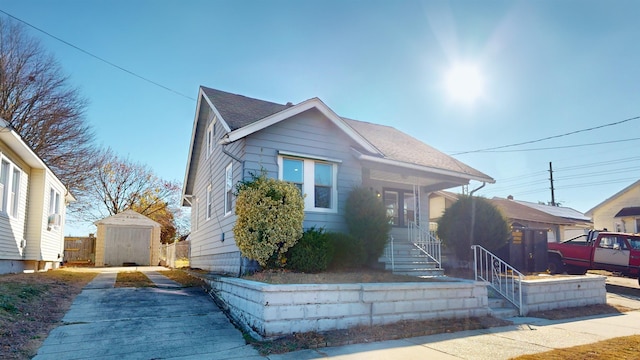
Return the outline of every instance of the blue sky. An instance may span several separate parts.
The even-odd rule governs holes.
[[[64,1],[27,0],[18,2],[0,0],[0,9],[83,49],[186,96],[177,95],[110,66],[35,30],[28,30],[52,52],[75,85],[89,101],[86,117],[95,129],[99,143],[152,168],[162,178],[183,181],[195,109],[198,85],[281,103],[298,102],[317,96],[341,116],[393,126],[448,154],[514,144],[640,117],[640,2],[629,0],[607,1],[580,0],[492,1],[170,1]],[[517,200],[550,201],[547,166],[553,161],[557,202],[584,212],[640,178],[640,139],[640,119],[602,128],[522,146],[503,148],[510,152],[478,152],[456,155],[458,159],[498,180],[478,193],[486,197],[514,195]],[[473,64],[484,79],[481,97],[470,103],[456,101],[445,89],[445,76],[454,63]],[[81,235],[92,229],[84,225],[67,223],[67,234]],[[522,150],[564,146],[574,147],[527,151]]]

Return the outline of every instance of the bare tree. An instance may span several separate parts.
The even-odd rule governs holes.
[[[93,221],[131,209],[161,224],[162,228],[162,242],[172,242],[182,229],[176,224],[176,219],[182,216],[179,205],[179,198],[181,187],[178,183],[164,180],[156,176],[148,166],[118,157],[111,149],[105,149],[97,160],[100,164],[86,181],[87,189],[77,201],[82,205],[81,212],[85,221]]]
[[[44,50],[39,41],[27,35],[21,25],[0,19],[0,117],[4,118],[20,135],[23,139],[45,162],[73,193],[82,192],[85,178],[95,164],[91,161],[95,159],[94,134],[84,116],[87,101],[80,96],[78,90],[70,85],[67,77],[53,56]]]

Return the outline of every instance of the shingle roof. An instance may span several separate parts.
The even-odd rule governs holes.
[[[567,220],[559,217],[557,217],[549,214],[527,206],[516,201],[502,198],[495,197],[489,200],[489,201],[501,210],[504,215],[510,219],[515,220],[519,220],[549,224],[567,224],[571,222]]]
[[[523,201],[515,200],[519,203],[546,213],[556,216],[569,219],[586,222],[590,222],[591,219],[580,212],[574,209],[566,207],[554,206]]]
[[[470,167],[450,156],[443,153],[413,137],[394,128],[389,126],[376,124],[345,118],[343,118],[350,126],[364,137],[382,153],[383,153],[385,158],[406,163],[447,170],[490,179],[488,175]]]
[[[352,119],[342,118],[342,120],[382,153],[385,159],[409,164],[413,164],[436,169],[441,169],[493,181],[491,177],[471,167],[392,127],[364,122]],[[229,127],[233,131],[252,124],[271,115],[278,113],[292,106],[291,104],[284,105],[243,96],[209,88],[202,86],[202,91],[213,104]]]
[[[208,98],[212,101],[222,117],[232,131],[251,124],[268,116],[273,115],[293,105],[283,105],[271,102],[251,98],[241,95],[226,92],[201,86],[202,89]]]

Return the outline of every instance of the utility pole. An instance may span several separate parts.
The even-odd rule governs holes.
[[[552,162],[549,162],[550,183],[551,195],[551,204],[552,206],[556,206],[554,191],[553,175]]]

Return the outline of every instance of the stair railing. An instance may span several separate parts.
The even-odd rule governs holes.
[[[435,231],[425,230],[414,222],[409,222],[408,227],[408,239],[429,258],[436,263],[436,268],[441,270],[441,242],[435,235]]]
[[[522,280],[524,280],[524,275],[504,261],[479,245],[471,245],[474,256],[475,281],[484,281],[508,301],[518,308],[520,316],[524,316],[524,310],[522,304]]]
[[[395,271],[394,249],[394,239],[392,235],[389,235],[388,241],[385,247],[384,254],[385,257],[391,262],[391,266],[392,272]]]

